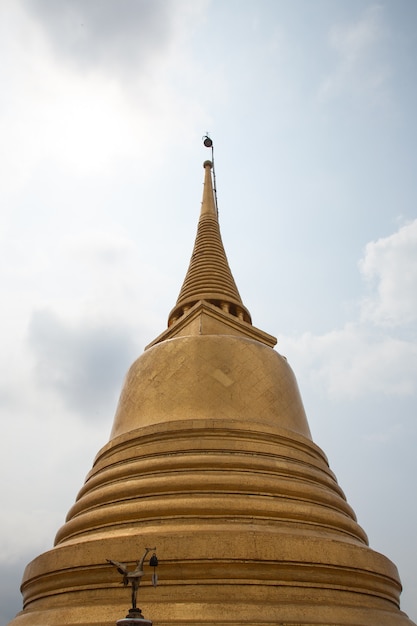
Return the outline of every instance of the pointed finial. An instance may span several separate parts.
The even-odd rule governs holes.
[[[215,179],[215,171],[212,139],[206,134],[202,139],[205,147],[212,148],[212,159],[204,161],[203,166],[205,171],[203,195],[196,239],[188,270],[179,294],[176,305],[169,315],[168,326],[180,319],[190,308],[200,300],[204,300],[245,322],[251,325],[251,317],[249,312],[243,304],[230,269],[220,234]]]

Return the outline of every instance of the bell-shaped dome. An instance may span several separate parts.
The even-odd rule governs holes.
[[[158,343],[148,350],[132,365],[123,389],[113,425],[112,438],[144,426],[180,420],[187,416],[197,419],[222,420],[226,419],[246,421],[251,424],[265,425],[289,430],[310,438],[310,432],[295,377],[285,358],[258,341],[242,337],[223,335],[190,335]],[[156,377],[158,382],[153,384]]]

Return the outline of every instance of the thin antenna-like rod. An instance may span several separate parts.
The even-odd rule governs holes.
[[[213,186],[214,194],[216,209],[217,219],[219,216],[218,204],[217,197],[216,176],[215,172],[214,153],[214,147],[212,143],[212,153],[213,173]]]
[[[216,176],[215,172],[214,153],[214,147],[213,142],[208,133],[203,137],[203,142],[205,146],[211,148],[211,152],[212,156],[211,160],[212,162],[213,178],[213,185],[214,197],[217,219],[219,215],[217,197]]]

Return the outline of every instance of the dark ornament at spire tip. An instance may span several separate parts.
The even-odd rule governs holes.
[[[213,142],[209,136],[207,135],[206,134],[203,138],[203,143],[205,147],[210,148],[213,146]]]

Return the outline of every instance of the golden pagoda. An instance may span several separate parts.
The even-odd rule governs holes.
[[[121,618],[124,625],[138,621],[123,619],[130,602],[128,594],[110,560],[115,562],[127,582],[127,568],[131,573],[144,550],[157,547],[160,583],[155,589],[145,571],[137,596],[145,617],[156,626],[255,626],[259,625],[412,626],[413,622],[398,607],[401,586],[395,564],[369,548],[367,538],[329,467],[325,454],[312,440],[296,380],[287,360],[273,349],[277,339],[253,326],[249,311],[244,307],[230,269],[220,235],[211,161],[206,161],[202,206],[194,248],[188,270],[176,304],[170,314],[167,329],[151,343],[131,367],[124,384],[108,444],[100,450],[63,527],[57,533],[54,548],[36,558],[26,568],[22,584],[24,608],[10,624],[14,626],[114,626]]]

